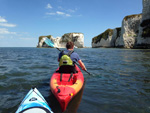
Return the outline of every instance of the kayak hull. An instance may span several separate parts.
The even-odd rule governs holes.
[[[72,75],[67,73],[61,74],[57,72],[58,68],[53,74],[50,81],[50,87],[52,92],[55,96],[60,104],[62,111],[63,112],[65,111],[68,105],[68,104],[76,94],[80,91],[83,86],[84,82],[84,78],[82,73],[80,69],[76,66],[76,70],[78,71],[77,73],[73,74]]]
[[[35,88],[32,88],[27,94],[21,103],[19,107],[16,112],[17,113],[53,113],[51,110],[51,109],[48,105],[46,101],[39,91]]]

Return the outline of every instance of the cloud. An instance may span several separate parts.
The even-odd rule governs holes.
[[[16,34],[16,32],[11,32],[7,30],[9,29],[4,28],[0,28],[0,34]]]
[[[0,26],[7,27],[16,27],[16,25],[14,24],[4,23],[0,23]]]
[[[59,15],[64,15],[66,13],[58,11],[55,13]]]
[[[71,17],[71,15],[63,12],[57,11],[56,14],[68,17]]]
[[[8,23],[6,19],[4,19],[1,15],[0,18],[0,26],[5,27],[17,27],[15,26],[17,25],[13,24]]]
[[[47,4],[46,8],[48,9],[52,9],[52,8],[51,4]]]
[[[57,12],[49,13],[45,13],[48,15],[58,15],[67,17],[71,17],[71,15],[64,12],[56,11]]]
[[[56,15],[56,13],[45,13],[48,15]]]
[[[79,9],[80,8],[76,8],[66,9],[61,6],[56,6],[58,7],[54,7],[53,11],[44,13],[47,15],[48,15],[52,16],[50,17],[55,16],[53,17],[58,16],[66,17],[70,17],[74,16],[72,15],[77,16],[77,14],[75,14]],[[52,6],[48,3],[46,7],[47,9],[52,8]],[[73,15],[73,13],[74,13],[74,14]]]
[[[0,22],[7,22],[7,20],[0,16]]]
[[[27,40],[32,40],[36,38],[23,37],[22,37],[18,39]]]
[[[70,17],[72,16],[69,14],[65,14],[65,16]]]

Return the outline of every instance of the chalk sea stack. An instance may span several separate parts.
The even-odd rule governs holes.
[[[55,45],[56,47],[61,48],[65,48],[67,42],[70,41],[74,42],[75,46],[75,47],[79,48],[83,48],[84,46],[84,37],[83,33],[67,33],[65,34],[61,37],[53,38],[53,36],[52,35],[44,36],[40,36],[39,39],[38,46],[36,47],[50,47],[44,42],[44,38],[46,38],[46,37],[50,39]]]

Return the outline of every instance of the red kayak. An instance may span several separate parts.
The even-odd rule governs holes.
[[[59,102],[63,113],[65,111],[68,105],[68,104],[75,95],[80,91],[83,86],[84,82],[84,78],[82,73],[80,69],[76,66],[77,73],[73,74],[64,73],[62,74],[57,72],[58,68],[56,71],[52,76],[50,82],[50,87],[52,92],[55,96]]]

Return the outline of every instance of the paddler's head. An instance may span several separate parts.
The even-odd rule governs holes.
[[[71,42],[67,42],[66,46],[67,50],[73,50],[74,48],[74,43],[70,41]]]

